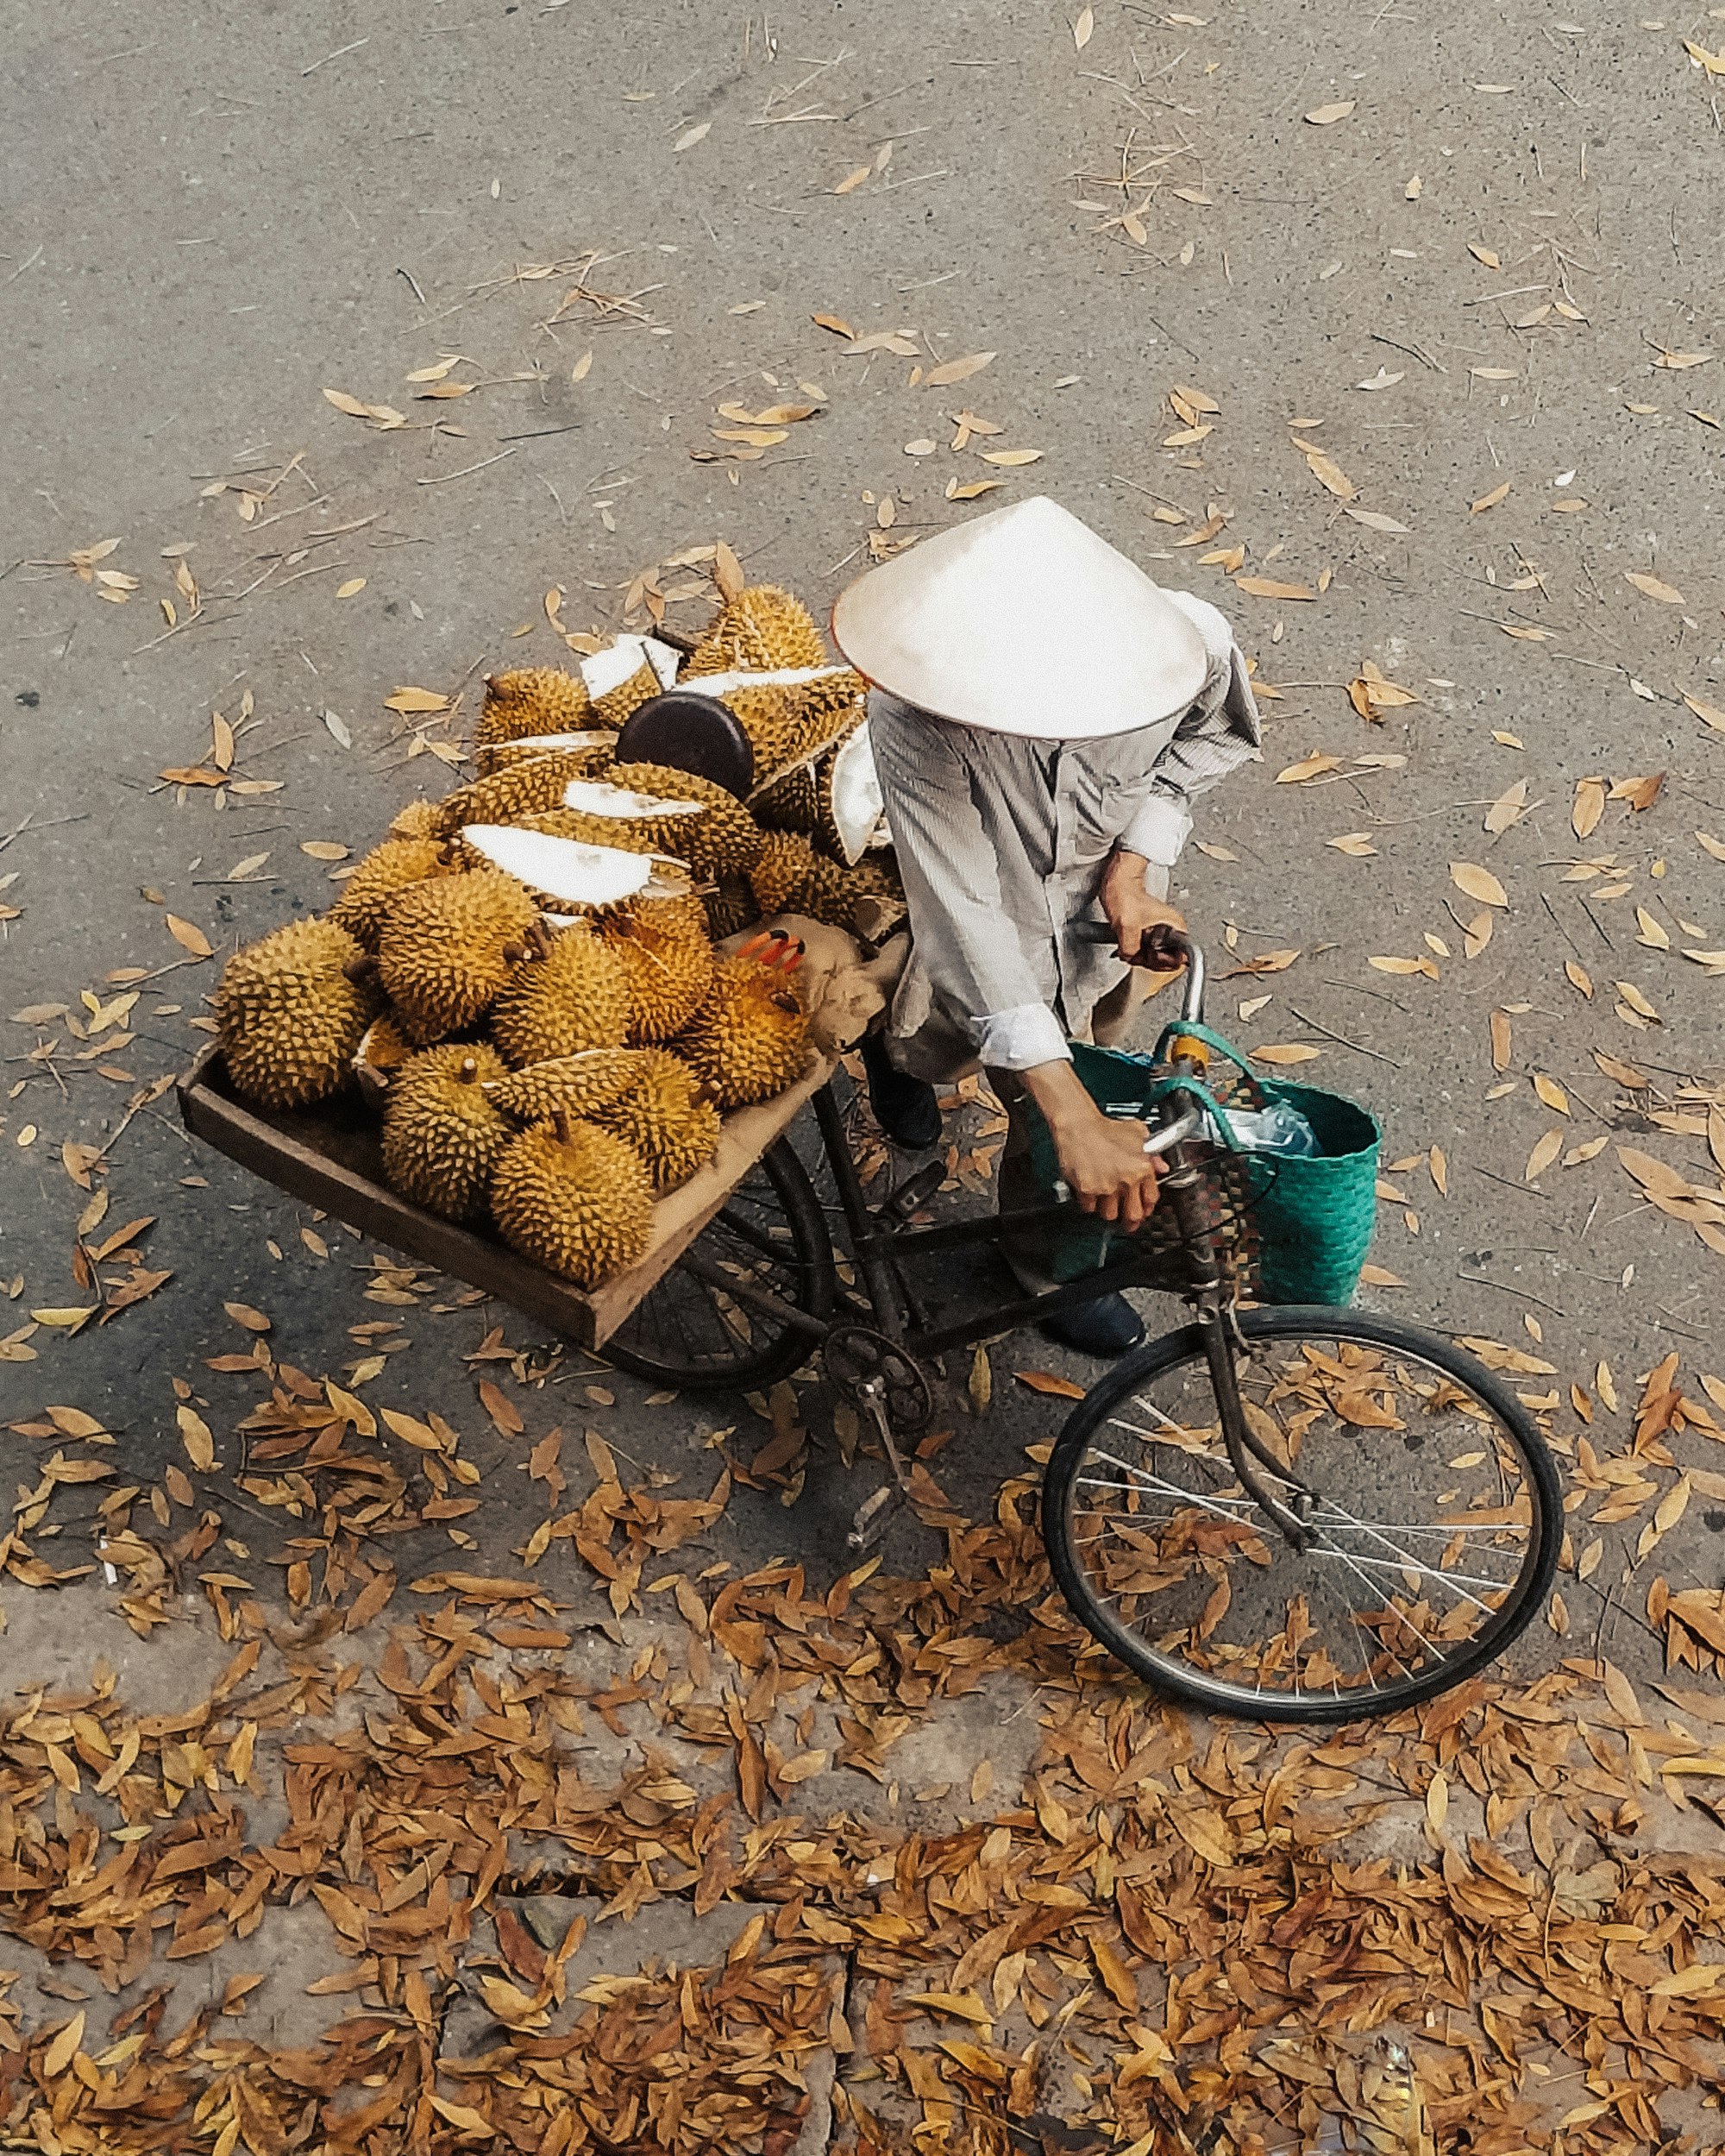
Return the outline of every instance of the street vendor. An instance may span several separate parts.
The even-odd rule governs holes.
[[[1145,1124],[1104,1116],[1076,1074],[1068,1041],[1122,1042],[1151,979],[1150,932],[1185,923],[1169,899],[1170,873],[1192,829],[1190,802],[1257,751],[1259,721],[1243,657],[1220,613],[1187,593],[1168,591],[1051,498],[1039,497],[969,520],[876,568],[842,593],[832,614],[835,642],[871,686],[869,722],[882,795],[908,903],[913,946],[883,1030],[863,1043],[872,1106],[890,1140],[921,1150],[940,1141],[935,1086],[983,1065],[1011,1120],[998,1183],[1002,1211],[1031,1205],[1028,1102],[1046,1121],[1066,1183],[1085,1210],[1133,1230],[1156,1203],[1157,1164],[1144,1154]],[[1100,1356],[1123,1354],[1143,1337],[1138,1312],[1116,1293],[1060,1313],[1044,1329],[1064,1344]],[[1008,1241],[1006,1251],[1028,1293],[1052,1285],[1027,1250]],[[1113,936],[1095,941],[1084,931],[1104,921]]]

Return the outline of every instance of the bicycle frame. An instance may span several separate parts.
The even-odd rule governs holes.
[[[965,1348],[1124,1288],[1154,1285],[1148,1266],[1126,1243],[1119,1260],[1051,1291],[1026,1293],[965,1318],[941,1325],[926,1323],[903,1269],[906,1258],[990,1245],[1002,1225],[1045,1226],[1072,1219],[1074,1206],[1059,1203],[1008,1215],[986,1215],[916,1229],[871,1205],[858,1175],[838,1105],[829,1083],[812,1099],[816,1120],[865,1292],[862,1296],[840,1289],[840,1306],[847,1321],[869,1325],[913,1361]],[[1157,1130],[1145,1149],[1166,1160],[1157,1202],[1173,1206],[1190,1273],[1181,1292],[1199,1326],[1226,1449],[1243,1487],[1291,1545],[1302,1549],[1314,1537],[1301,1513],[1312,1499],[1297,1476],[1256,1437],[1247,1423],[1233,1356],[1244,1346],[1201,1198],[1201,1177],[1206,1160],[1202,1101],[1175,1084],[1158,1109]],[[691,1251],[681,1263],[733,1298],[822,1340],[836,1329],[751,1283],[742,1281]],[[1202,1021],[1206,984],[1203,956],[1188,937],[1168,939],[1185,957],[1188,971],[1181,1018],[1190,1024]],[[1199,1080],[1203,1066],[1197,1053],[1176,1052],[1174,1078]],[[1267,1485],[1266,1474],[1290,1493],[1291,1505]]]

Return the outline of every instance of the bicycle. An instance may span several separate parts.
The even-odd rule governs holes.
[[[1116,1288],[1156,1287],[1183,1297],[1190,1322],[1126,1356],[1074,1407],[1052,1450],[1042,1493],[1042,1530],[1055,1582],[1075,1616],[1134,1675],[1201,1708],[1269,1721],[1328,1724],[1405,1709],[1460,1683],[1504,1652],[1545,1603],[1562,1537],[1561,1490],[1550,1454],[1527,1412],[1476,1359],[1439,1335],[1346,1308],[1239,1306],[1249,1275],[1251,1194],[1239,1166],[1264,1158],[1232,1154],[1210,1134],[1201,1050],[1175,1030],[1170,1062],[1143,1111],[1153,1131],[1145,1150],[1165,1161],[1158,1204],[1138,1236],[1112,1238],[1098,1268],[1049,1292],[1007,1298],[955,1317],[930,1311],[906,1274],[912,1262],[993,1242],[1002,1220],[994,1214],[920,1226],[915,1219],[945,1178],[943,1162],[919,1168],[877,1206],[869,1204],[831,1082],[813,1097],[814,1118],[847,1235],[855,1276],[841,1280],[825,1210],[795,1146],[782,1138],[605,1348],[620,1367],[668,1386],[742,1392],[786,1378],[818,1351],[829,1380],[874,1428],[894,1478],[858,1507],[850,1543],[867,1548],[910,1489],[900,1441],[926,1426],[934,1397],[923,1363]],[[1169,939],[1187,967],[1182,1024],[1202,1026],[1207,975],[1195,943]],[[1074,1206],[1058,1204],[1007,1216],[1008,1224],[1096,1228]]]

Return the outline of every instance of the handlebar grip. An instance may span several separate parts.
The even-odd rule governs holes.
[[[1172,971],[1189,964],[1194,948],[1191,938],[1168,923],[1161,922],[1152,927],[1142,939],[1139,946],[1139,963],[1146,964],[1156,971]]]

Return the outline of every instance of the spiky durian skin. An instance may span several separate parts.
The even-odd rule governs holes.
[[[505,1239],[524,1255],[586,1289],[639,1260],[646,1248],[650,1228],[651,1193],[648,1172],[637,1154],[618,1137],[579,1120],[562,1128],[538,1126],[518,1135],[503,1153],[493,1174],[491,1194],[492,1216]]]
[[[513,669],[487,678],[484,701],[475,735],[476,745],[488,745],[535,734],[580,731],[591,723],[591,701],[582,676],[557,668]]]
[[[485,1081],[505,1076],[505,1066],[492,1048],[482,1043],[451,1043],[420,1051],[401,1067],[392,1083],[385,1111],[381,1143],[384,1172],[392,1187],[416,1204],[456,1221],[471,1221],[483,1216],[492,1174],[516,1129],[486,1093]]]
[[[398,893],[411,885],[448,872],[443,847],[430,837],[398,837],[387,839],[366,856],[346,882],[329,917],[344,928],[368,952],[375,952],[387,908]]]
[[[442,802],[443,836],[454,838],[466,824],[511,825],[561,806],[568,783],[585,774],[586,762],[584,752],[549,752],[513,764],[453,791]]]
[[[524,1126],[555,1121],[559,1115],[578,1119],[592,1117],[615,1101],[643,1075],[649,1051],[623,1047],[593,1049],[549,1059],[511,1072],[487,1086],[491,1097],[502,1112]]]
[[[691,895],[633,901],[607,914],[600,922],[600,933],[625,971],[630,998],[629,1040],[635,1045],[663,1042],[687,1023],[712,984],[713,956],[706,930],[706,912],[699,897]]]
[[[392,818],[389,827],[389,836],[393,839],[436,839],[442,829],[442,804],[418,797],[405,805]]]
[[[593,1122],[623,1140],[645,1162],[656,1191],[664,1191],[684,1182],[712,1156],[718,1141],[721,1122],[717,1108],[703,1096],[701,1080],[679,1057],[661,1049],[642,1050],[640,1075],[608,1104],[592,1112]]]
[[[398,894],[387,908],[377,951],[380,977],[407,1037],[421,1045],[439,1040],[478,1021],[511,980],[511,953],[537,922],[537,907],[515,878],[486,868],[419,883]]]
[[[713,890],[706,896],[705,903],[709,937],[715,942],[721,941],[760,921],[762,910],[746,877],[720,877]]]
[[[745,873],[760,854],[763,834],[749,808],[724,788],[699,776],[653,763],[613,764],[604,774],[609,783],[662,799],[699,801],[706,812],[701,817],[685,819],[672,827],[663,849],[704,874]]]
[[[522,959],[498,997],[491,1016],[492,1036],[506,1060],[518,1068],[597,1048],[621,1047],[626,1040],[630,1013],[628,978],[622,963],[593,930],[581,925],[560,931],[544,956]]]
[[[801,731],[793,689],[781,683],[741,683],[725,690],[719,700],[731,710],[752,746],[756,778],[762,781],[794,757]]]
[[[384,1095],[397,1072],[414,1053],[392,1010],[386,1009],[370,1022],[355,1051],[352,1066],[363,1091],[374,1101]]]
[[[313,918],[290,922],[233,955],[225,967],[214,1000],[218,1034],[227,1069],[239,1091],[253,1101],[277,1109],[310,1104],[338,1091],[350,1075],[351,1059],[380,1001],[373,984],[349,978],[344,969],[365,957],[354,939],[330,919]]]
[[[770,830],[809,833],[816,829],[819,820],[819,800],[813,765],[803,764],[751,796],[750,808],[759,824]]]
[[[765,584],[745,588],[721,610],[688,662],[687,674],[704,675],[744,669],[761,670],[820,666],[828,662],[824,637],[806,608],[782,588]]]
[[[643,659],[642,664],[625,680],[593,701],[591,712],[592,722],[618,730],[641,705],[662,693],[659,679],[651,664]]]
[[[801,1004],[787,980],[750,959],[733,955],[717,959],[713,988],[689,1024],[668,1045],[706,1084],[721,1109],[735,1108],[778,1094],[803,1074],[809,1059],[806,1025]]]
[[[566,755],[579,760],[579,767],[572,775],[588,778],[599,777],[614,757],[614,745],[611,735],[586,747],[549,750],[543,745],[543,737],[534,735],[505,741],[476,745],[474,759],[478,779],[489,778],[499,772],[549,754]],[[594,731],[577,728],[573,732]]]

